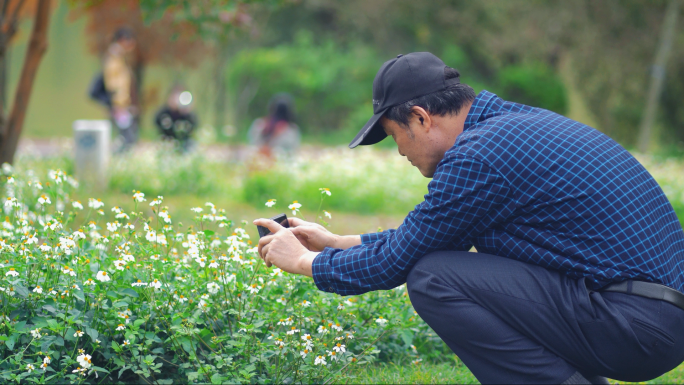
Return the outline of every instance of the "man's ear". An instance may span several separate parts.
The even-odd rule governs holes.
[[[418,106],[414,106],[410,109],[412,113],[419,124],[428,131],[430,130],[432,123],[430,116],[426,110]]]

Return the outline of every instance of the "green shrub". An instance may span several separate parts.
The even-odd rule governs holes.
[[[565,87],[560,78],[547,66],[540,63],[529,65],[515,65],[504,67],[498,74],[498,82],[497,89],[501,97],[507,100],[532,106],[547,109],[562,114],[566,114],[568,101]]]
[[[257,206],[262,206],[269,198],[288,204],[294,200],[298,200],[315,203],[306,209],[315,210],[319,200],[318,188],[323,187],[328,188],[335,193],[325,202],[328,208],[340,211],[366,213],[406,214],[422,201],[423,195],[427,193],[427,184],[429,180],[425,178],[403,158],[392,153],[363,148],[350,151],[347,147],[308,154],[303,154],[291,161],[278,163],[265,170],[251,173],[243,180],[243,200]]]
[[[383,346],[385,357],[417,357],[413,335],[428,334],[428,326],[418,319],[408,303],[404,287],[347,299],[317,290],[311,279],[264,267],[245,231],[226,218],[225,212],[208,203],[202,208],[193,208],[196,223],[185,230],[176,225],[160,196],[146,203],[143,193],[134,193],[135,208],[130,213],[91,198],[87,204],[70,200],[77,182],[60,171],[50,171],[48,180],[41,183],[35,175],[16,172],[4,165],[5,214],[0,245],[0,308],[0,377],[3,382],[80,383],[169,383],[182,382],[241,383],[321,382],[334,380],[351,368],[372,362]],[[433,351],[430,339],[419,348]]]
[[[307,31],[300,31],[291,45],[280,45],[275,47],[244,50],[238,53],[230,63],[227,75],[228,83],[237,101],[245,88],[257,89],[254,99],[247,105],[247,116],[242,116],[241,126],[246,128],[253,119],[266,114],[269,99],[277,93],[286,92],[292,94],[295,100],[299,126],[307,133],[324,133],[336,129],[358,130],[372,114],[372,102],[372,83],[377,70],[383,62],[372,49],[361,45],[345,48],[332,41],[316,43],[311,33]]]

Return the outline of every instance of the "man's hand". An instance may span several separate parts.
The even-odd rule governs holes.
[[[312,277],[312,264],[313,260],[318,253],[311,252],[302,245],[291,231],[283,227],[274,221],[267,219],[257,219],[252,223],[268,228],[272,234],[261,238],[258,245],[258,251],[260,256],[264,261],[268,267],[274,265],[287,272]]]
[[[355,245],[361,244],[360,236],[340,236],[332,233],[319,224],[304,221],[298,218],[289,218],[290,230],[297,238],[303,246],[312,251],[320,252],[326,247],[345,249]]]

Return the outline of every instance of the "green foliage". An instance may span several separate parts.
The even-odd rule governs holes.
[[[0,244],[0,334],[0,376],[3,382],[80,383],[118,382],[127,383],[152,382],[277,383],[334,381],[351,368],[372,363],[381,352],[388,359],[416,360],[420,351],[434,351],[441,341],[419,337],[431,333],[409,305],[405,286],[346,299],[318,290],[310,278],[287,274],[276,268],[268,269],[258,257],[245,230],[227,219],[224,212],[210,203],[191,209],[196,214],[194,225],[184,229],[175,223],[161,196],[148,203],[141,192],[133,193],[134,209],[128,212],[91,198],[86,206],[72,199],[76,182],[61,171],[48,171],[48,179],[42,182],[33,174],[17,172],[3,166],[4,209],[8,216],[2,226],[3,238]]]
[[[178,154],[169,146],[162,146],[152,150],[139,152],[136,156],[124,155],[114,158],[109,169],[109,189],[129,194],[131,190],[139,190],[144,191],[151,195],[175,195],[187,193],[203,196],[215,195],[234,196],[235,170],[222,162],[213,161],[199,153],[183,155]]]
[[[326,202],[326,208],[347,212],[406,214],[418,203],[427,192],[427,180],[403,158],[395,155],[364,148],[351,151],[345,148],[304,155],[290,162],[281,162],[259,171],[247,175],[243,182],[243,200],[260,207],[269,199],[277,199],[282,208],[296,199],[314,203],[309,209],[315,209],[319,199],[318,188],[323,187],[328,188],[334,193]]]
[[[382,63],[373,50],[362,45],[344,48],[331,40],[320,43],[316,43],[312,34],[306,31],[302,31],[297,34],[293,43],[288,45],[283,44],[272,48],[262,48],[243,50],[230,63],[227,75],[230,87],[237,98],[246,88],[259,89],[248,107],[248,115],[242,126],[247,126],[249,120],[266,114],[269,99],[276,93],[287,92],[294,96],[298,113],[297,122],[305,132],[314,133],[336,129],[358,130],[372,114],[371,93],[373,79],[377,70]]]
[[[553,111],[563,115],[567,111],[568,102],[565,87],[557,74],[545,65],[539,63],[532,65],[515,65],[504,67],[498,74],[498,87],[501,97],[507,100]]]
[[[355,370],[351,372],[349,376],[350,382],[358,384],[480,384],[474,376],[456,356],[449,354],[449,362],[437,364],[429,362],[404,363],[400,362],[382,363],[363,370]]]

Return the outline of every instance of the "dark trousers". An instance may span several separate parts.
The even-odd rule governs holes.
[[[420,316],[447,344],[482,383],[497,383],[560,384],[578,371],[586,377],[601,376],[624,381],[642,381],[654,378],[673,369],[684,360],[684,311],[667,302],[627,294],[610,292],[589,292],[584,283],[584,279],[576,280],[552,270],[506,258],[479,253],[443,251],[427,255],[418,262],[409,274],[407,282],[411,302]]]

